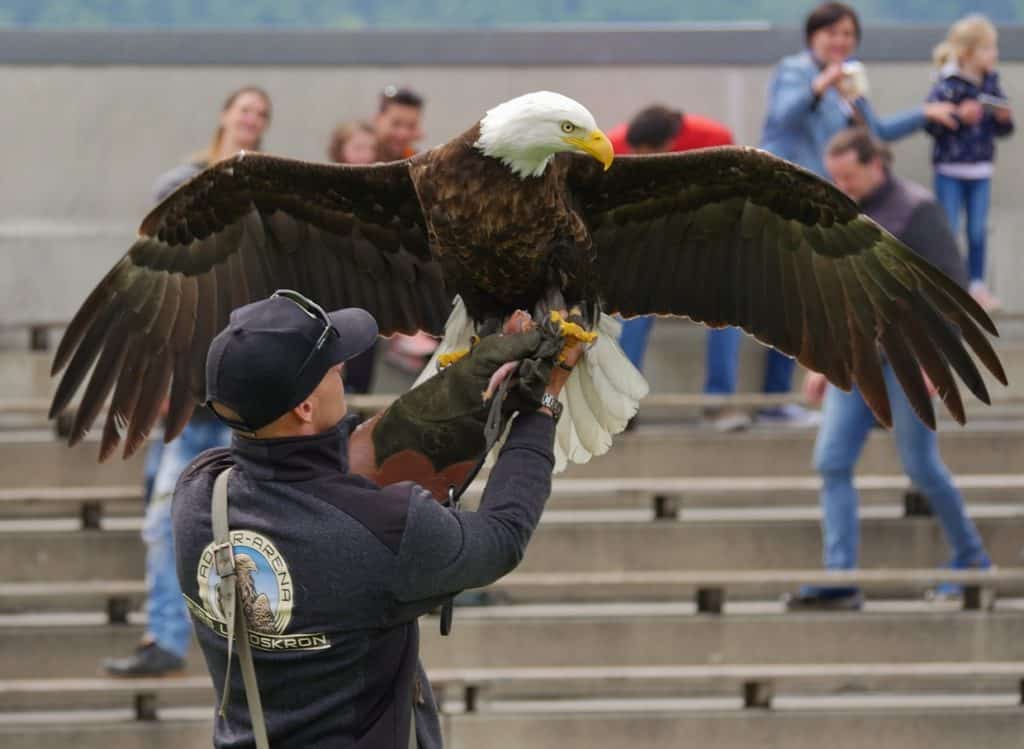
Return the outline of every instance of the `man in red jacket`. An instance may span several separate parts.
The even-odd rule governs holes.
[[[629,123],[622,123],[611,130],[608,135],[616,154],[647,154],[665,152],[679,152],[700,148],[733,144],[733,136],[728,128],[712,119],[678,111],[659,105],[654,105],[643,109],[633,117]]]
[[[723,125],[711,119],[677,111],[661,105],[652,105],[638,112],[629,123],[620,124],[611,130],[608,135],[616,154],[648,154],[685,151],[694,149],[733,144],[732,132]],[[641,371],[648,338],[654,319],[652,315],[623,321],[620,344],[634,366]]]

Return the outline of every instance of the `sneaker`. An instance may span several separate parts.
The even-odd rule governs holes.
[[[733,433],[742,431],[747,429],[752,425],[753,421],[749,413],[741,409],[725,407],[723,408],[709,408],[704,410],[703,417],[704,422],[712,427],[717,431],[724,433]]]
[[[939,584],[925,592],[925,599],[938,602],[956,600],[962,598],[963,594],[962,586],[956,583],[946,583]],[[948,569],[959,570],[986,570],[994,568],[990,559],[983,551],[980,556],[971,562],[966,564],[955,560],[948,565]]]
[[[978,280],[970,282],[969,292],[982,308],[989,312],[998,311],[1001,307],[1001,301],[991,293],[983,281]]]
[[[864,600],[863,594],[858,588],[814,588],[802,590],[796,593],[784,595],[782,600],[787,611],[858,611],[863,608]]]
[[[162,648],[154,642],[147,642],[139,645],[133,655],[125,657],[108,658],[103,661],[103,668],[108,675],[116,677],[157,677],[170,675],[183,671],[185,664],[184,659]]]
[[[758,414],[758,422],[774,425],[800,428],[817,427],[821,421],[821,411],[811,410],[797,404],[785,404],[780,406],[761,410]]]

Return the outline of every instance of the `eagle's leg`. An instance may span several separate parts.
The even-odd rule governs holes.
[[[538,302],[535,320],[549,320],[558,326],[565,339],[565,346],[559,360],[564,359],[566,352],[575,345],[581,343],[591,343],[597,339],[597,333],[586,330],[584,315],[579,306],[575,305],[566,311],[567,304],[560,290],[556,287],[551,289],[545,297]],[[561,310],[566,310],[565,314]]]
[[[457,350],[445,354],[441,354],[438,358],[437,365],[441,370],[458,361],[470,353],[480,339],[494,333],[501,332],[503,321],[498,318],[490,318],[478,325],[477,332],[471,338],[470,348]]]
[[[565,345],[559,356],[559,361],[564,360],[568,351],[574,346],[581,343],[587,344],[596,341],[598,334],[592,331],[588,331],[578,323],[572,321],[572,313],[568,319],[555,309],[550,314],[550,319],[558,325],[565,340]]]

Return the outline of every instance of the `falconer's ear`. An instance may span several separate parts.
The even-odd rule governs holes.
[[[313,422],[314,408],[312,400],[307,398],[292,409],[292,412],[299,421],[307,424]]]

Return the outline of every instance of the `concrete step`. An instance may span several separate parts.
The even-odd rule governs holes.
[[[521,572],[684,569],[693,570],[724,569],[752,570],[817,568],[821,562],[820,528],[817,521],[751,522],[683,522],[610,524],[606,523],[548,524],[538,529],[520,568]],[[861,524],[861,566],[865,568],[938,567],[950,554],[936,521],[928,518],[902,518],[898,519],[864,519]],[[976,522],[995,563],[1012,567],[1019,559],[1024,516],[996,520],[980,519]]]
[[[706,328],[685,320],[657,320],[652,332],[645,360],[644,370],[654,392],[698,392],[702,389],[705,374]],[[0,351],[0,381],[9,385],[4,397],[49,397],[57,382],[48,376],[53,351],[30,351],[20,348]],[[1004,336],[992,341],[1004,364],[1012,391],[1024,382],[1024,327],[1017,322],[997,319],[997,325]],[[760,390],[765,348],[747,337],[741,346],[738,382],[740,390],[754,392]],[[388,366],[378,363],[378,386],[391,383],[392,378],[380,376],[388,372]],[[52,333],[49,338],[55,348],[59,333]],[[798,373],[794,384],[799,387],[800,378]]]
[[[443,712],[467,714],[511,711],[510,698],[530,704],[530,712],[553,712],[558,707],[539,705],[540,700],[608,696],[617,685],[628,697],[668,695],[679,689],[678,695],[741,696],[740,708],[764,710],[771,707],[779,694],[840,698],[843,694],[858,693],[862,699],[900,693],[901,698],[941,698],[942,692],[978,696],[979,701],[999,699],[1004,704],[1021,704],[1020,681],[1024,668],[1021,662],[930,662],[922,663],[864,663],[665,665],[587,666],[519,666],[498,668],[428,669],[427,674]],[[40,710],[73,709],[82,704],[94,705],[101,699],[132,699],[137,720],[155,720],[157,710],[169,695],[181,703],[208,704],[210,680],[206,675],[151,678],[119,679],[109,677],[0,679],[0,709],[10,722],[17,722],[25,706]],[[980,685],[992,687],[987,692],[977,692]]]
[[[426,617],[421,621],[422,658],[429,669],[561,666],[656,666],[668,660],[681,665],[854,663],[863,662],[915,663],[932,661],[938,653],[946,661],[1024,661],[1024,643],[1019,635],[1024,622],[1024,603],[1018,598],[991,612],[966,612],[923,602],[880,602],[862,613],[783,613],[780,603],[737,605],[735,612],[722,617],[695,615],[691,603],[638,603],[459,607],[452,637],[440,637],[437,617]],[[98,615],[0,616],[0,659],[4,664],[4,678],[94,677],[104,656],[130,654],[143,632],[142,624],[106,625]],[[186,671],[193,675],[205,674],[205,666],[194,644]]]
[[[992,609],[996,605],[1014,608],[1011,597],[1024,591],[1024,568],[1003,566],[985,570],[911,569],[826,570],[814,569],[702,570],[653,570],[561,572],[514,572],[489,586],[490,605],[506,602],[578,602],[667,601],[677,605],[691,599],[700,613],[766,613],[757,601],[772,600],[767,612],[781,613],[780,596],[805,585],[860,587],[872,600],[869,605],[898,606],[900,597],[919,603],[939,583],[953,583],[960,586],[962,595],[945,602],[932,602],[972,611]],[[0,582],[0,613],[16,624],[28,620],[50,623],[53,616],[92,617],[91,621],[118,625],[137,621],[147,592],[143,579],[93,580],[82,581]]]
[[[520,572],[566,571],[773,569],[814,569],[820,565],[820,529],[816,520],[706,522],[705,521],[542,523],[530,544]],[[8,582],[130,579],[132,571],[143,571],[143,543],[135,530],[66,531],[32,530],[52,522],[5,521],[0,530],[0,565]],[[920,568],[940,566],[948,557],[948,550],[937,523],[931,518],[865,518],[861,524],[862,548],[861,565],[866,568]],[[976,521],[994,563],[1013,567],[1020,559],[1024,516],[1008,512],[1002,516],[980,518]]]
[[[0,657],[4,664],[3,670],[4,678],[75,678],[98,677],[105,675],[101,665],[104,658],[130,656],[143,635],[144,627],[141,623],[116,625],[88,623],[103,620],[100,615],[80,614],[69,615],[0,616]],[[197,644],[193,643],[186,667],[186,673],[193,676],[204,676],[208,673]],[[75,707],[96,707],[103,703],[79,703]],[[19,709],[39,707],[38,703],[19,704]],[[61,624],[69,621],[85,622],[77,625]],[[10,706],[0,706],[4,710]]]
[[[107,486],[133,484],[142,486],[145,450],[141,450],[127,462],[117,457],[104,464],[97,464],[98,442],[90,439],[73,448],[56,441],[51,432],[45,430],[29,432],[0,432],[0,489],[35,487],[77,487],[95,485]]]
[[[568,747],[659,749],[670,746],[724,749],[821,749],[824,736],[830,749],[862,749],[871,744],[902,749],[963,749],[966,745],[993,749],[1019,749],[1024,723],[1024,713],[1017,707],[963,707],[963,700],[946,700],[947,704],[929,707],[913,704],[900,710],[885,711],[871,705],[809,713],[805,710],[724,712],[719,700],[698,710],[675,702],[646,700],[641,703],[604,702],[552,706],[560,712],[536,714],[519,707],[517,712],[446,716],[442,723],[448,749],[522,749],[564,749]],[[177,749],[210,745],[212,733],[212,708],[188,711],[167,711],[167,720],[148,722],[131,721],[129,709],[99,716],[91,722],[81,715],[44,715],[45,724],[0,726],[0,743],[7,749]]]
[[[520,712],[445,716],[442,722],[447,749],[522,749],[564,749],[568,747],[660,749],[667,747],[714,747],[718,749],[822,749],[822,737],[827,737],[827,749],[860,749],[872,745],[905,749],[963,749],[969,745],[990,749],[1019,749],[1024,725],[1024,712],[1015,707],[983,707],[964,709],[962,700],[936,706],[912,705],[901,711],[882,712],[870,706],[816,711],[726,712],[717,703],[697,712],[669,702],[644,701],[651,709],[642,709],[643,704],[608,703],[554,706],[559,712],[544,714]],[[0,725],[0,741],[5,749],[175,749],[209,746],[213,730],[212,709],[187,711],[187,720],[180,717],[183,711],[167,711],[168,719],[154,722],[132,721],[128,709],[89,723],[81,716],[40,716],[44,723]]]
[[[653,392],[641,402],[638,417],[639,423],[646,425],[700,426],[709,428],[714,426],[703,421],[706,409],[728,407],[747,411],[753,416],[761,409],[774,407],[788,403],[806,404],[800,392],[784,394],[739,393],[727,396],[685,392]],[[57,425],[48,419],[49,400],[44,398],[13,399],[0,397],[0,432],[39,431],[44,432],[57,431]],[[967,421],[1020,421],[1024,416],[1024,394],[996,387],[990,405],[970,398],[964,404]],[[350,409],[368,415],[384,410],[402,390],[372,395],[355,395],[348,398]],[[951,415],[944,409],[938,408],[936,413],[940,422],[952,427],[955,423]],[[104,421],[102,412],[93,429],[98,430]]]
[[[962,749],[967,746],[984,746],[988,749],[1018,748],[1024,720],[1020,710],[1011,708],[949,711],[918,709],[885,714],[870,709],[809,714],[805,712],[736,714],[706,711],[684,712],[672,705],[660,705],[665,712],[649,712],[639,715],[617,712],[614,704],[596,704],[592,713],[537,715],[489,715],[452,717],[449,722],[449,739],[445,745],[451,749],[487,746],[496,749],[528,746],[532,749],[554,749],[569,746],[600,749],[627,746],[641,749],[671,747],[713,747],[717,749],[863,749],[873,743],[904,749]]]
[[[818,506],[821,480],[816,476],[743,477],[675,477],[654,478],[554,478],[544,517],[551,520],[561,512],[576,513],[581,510],[635,510],[663,516],[685,511],[692,518],[697,511],[720,510],[813,508]],[[0,489],[0,518],[79,518],[83,528],[99,528],[104,517],[137,517],[144,511],[140,485],[130,484],[123,486],[36,487]],[[996,511],[1003,505],[1024,506],[1024,474],[960,474],[954,478],[973,513],[986,505]],[[913,489],[908,478],[902,475],[867,475],[855,479],[862,504],[885,509],[915,513],[921,511],[906,494]],[[477,507],[486,482],[478,479],[463,496],[467,507]]]
[[[724,435],[705,428],[643,426],[635,432],[617,437],[611,451],[585,465],[573,465],[563,476],[569,478],[696,476],[789,476],[810,474],[815,430],[759,427],[738,435]],[[142,482],[143,450],[127,462],[116,458],[101,466],[96,463],[98,443],[90,439],[71,449],[45,432],[4,432],[0,434],[0,489],[61,486],[120,485]],[[940,444],[943,456],[953,473],[996,474],[1018,473],[1024,462],[1024,424],[1013,422],[977,422],[966,427],[952,426],[940,428]],[[903,471],[889,435],[877,429],[870,437],[858,467],[863,474],[898,475]]]
[[[812,470],[812,453],[816,430],[759,427],[739,435],[719,434],[711,429],[643,426],[634,432],[619,437],[610,451],[584,465],[573,465],[563,474],[567,478],[614,478],[634,476],[656,477],[669,476],[776,476],[809,475]],[[953,473],[1018,473],[1024,462],[1024,424],[987,422],[939,429],[939,442],[943,457]],[[874,430],[868,440],[858,464],[859,473],[890,475],[903,473],[891,436],[881,430]]]

